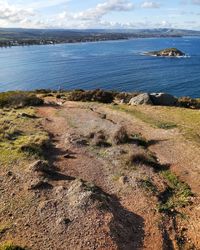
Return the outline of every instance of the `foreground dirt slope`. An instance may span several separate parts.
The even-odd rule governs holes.
[[[156,128],[136,117],[119,111],[108,105],[89,103],[66,102],[60,106],[47,105],[37,109],[37,115],[42,118],[40,126],[50,134],[52,142],[51,146],[45,150],[45,158],[48,162],[48,166],[40,167],[40,171],[35,171],[36,166],[32,163],[24,171],[3,172],[1,188],[4,192],[3,200],[7,205],[8,195],[15,188],[15,199],[21,198],[19,203],[15,202],[15,209],[10,212],[0,212],[1,219],[5,224],[8,219],[14,224],[6,232],[0,233],[1,241],[10,240],[34,250],[52,249],[56,250],[77,249],[150,249],[154,250],[167,249],[200,249],[200,208],[199,195],[200,157],[198,145],[185,139],[178,128],[166,129]],[[190,193],[189,188],[186,184],[190,186],[194,195]],[[181,179],[176,179],[176,174]],[[37,181],[42,177],[42,182]]]

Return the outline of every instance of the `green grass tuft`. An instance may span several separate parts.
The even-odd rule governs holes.
[[[161,173],[163,177],[164,177],[168,184],[168,186],[164,192],[160,195],[160,199],[159,210],[161,212],[170,212],[182,207],[184,207],[190,204],[192,195],[193,195],[190,186],[185,183],[179,180],[178,177],[169,170],[166,170]]]
[[[15,245],[11,243],[4,243],[0,245],[0,250],[27,250],[25,248]]]

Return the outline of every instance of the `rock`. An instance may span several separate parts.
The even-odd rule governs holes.
[[[57,222],[56,220],[57,225],[67,226],[71,221],[69,218],[65,218],[61,217],[62,218],[58,218]]]
[[[41,189],[39,190],[44,189],[51,189],[54,187],[46,181],[40,180],[34,179],[36,180],[33,180],[30,184],[28,188],[28,190],[34,190]]]
[[[29,171],[32,172],[46,172],[50,171],[50,168],[47,162],[40,160],[39,160],[35,162],[29,166]]]
[[[151,105],[152,103],[152,102],[148,93],[143,93],[145,94],[140,94],[130,99],[132,100],[129,101],[129,105]]]
[[[13,172],[12,171],[8,171],[6,174],[6,176],[10,177],[13,176]]]
[[[172,106],[174,106],[176,104],[177,100],[177,98],[172,95],[164,93],[154,93],[150,94],[150,96],[151,100],[154,105]]]
[[[119,179],[119,183],[123,185],[127,183],[128,181],[128,177],[126,176],[121,176]]]
[[[156,56],[161,57],[159,56],[164,57],[176,57],[185,56],[185,53],[184,53],[176,48],[168,48],[163,50],[157,51],[147,52],[146,55]]]

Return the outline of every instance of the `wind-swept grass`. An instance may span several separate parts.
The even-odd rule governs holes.
[[[171,129],[176,127],[177,125],[174,123],[170,121],[167,121],[154,118],[151,114],[146,114],[146,113],[141,111],[136,107],[130,106],[132,107],[125,105],[112,105],[111,108],[115,110],[124,112],[131,115],[152,126],[155,127],[163,129]]]

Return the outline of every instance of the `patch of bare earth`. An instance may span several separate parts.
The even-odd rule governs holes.
[[[60,106],[46,106],[38,108],[37,115],[43,118],[41,126],[51,135],[52,145],[45,152],[45,157],[48,162],[48,168],[42,167],[38,170],[31,164],[24,173],[5,173],[1,181],[1,189],[4,190],[5,200],[8,193],[16,187],[13,197],[11,207],[7,207],[3,213],[5,219],[1,224],[8,224],[8,229],[0,235],[1,242],[11,239],[15,242],[35,250],[51,249],[55,250],[94,249],[150,249],[154,250],[167,249],[200,249],[200,226],[199,181],[200,171],[198,167],[200,161],[197,147],[184,139],[177,129],[167,130],[154,128],[138,119],[121,112],[114,111],[105,105],[90,103],[83,103],[67,102]],[[163,213],[159,211],[160,200],[163,199],[167,184],[161,173],[168,168],[176,173],[182,180],[190,185],[195,196],[191,198],[190,205],[182,207],[176,211],[171,208],[170,213]],[[141,159],[140,154],[146,157],[150,154],[156,155],[157,159],[155,165]],[[145,145],[134,136],[139,136],[146,138]],[[128,139],[124,133],[127,132]]]

